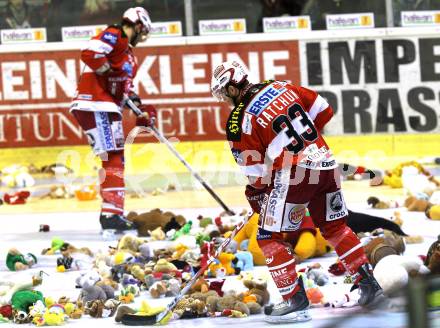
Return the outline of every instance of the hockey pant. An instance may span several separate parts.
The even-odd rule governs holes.
[[[76,110],[72,112],[79,124],[86,134],[88,141],[95,154],[101,158],[102,163],[102,167],[99,172],[100,188],[100,193],[102,200],[101,214],[118,214],[122,215],[124,211],[125,188],[124,177],[124,137],[122,125],[122,117],[118,113],[102,112],[93,112]]]
[[[265,257],[270,273],[282,296],[286,300],[292,297],[299,289],[295,264],[295,260],[292,247],[284,242],[282,232],[291,232],[299,229],[307,207],[314,223],[320,230],[323,236],[334,248],[344,266],[356,281],[359,276],[357,272],[360,266],[369,262],[358,238],[346,224],[346,217],[348,213],[340,187],[339,172],[335,170],[312,170],[294,166],[288,170],[284,169],[275,172],[272,183],[266,194],[261,211],[257,239],[259,245]]]

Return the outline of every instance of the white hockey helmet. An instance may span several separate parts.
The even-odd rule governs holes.
[[[213,74],[211,82],[211,91],[213,96],[219,101],[226,101],[233,105],[234,103],[232,99],[228,95],[227,89],[229,85],[239,87],[247,80],[248,74],[247,70],[241,64],[236,61],[231,61],[229,62],[225,62],[215,68]]]
[[[143,28],[142,27],[142,32],[147,34],[150,32],[151,28],[151,20],[149,14],[145,8],[141,7],[134,7],[126,10],[123,15],[123,20],[126,20],[133,23],[134,24],[141,23]]]

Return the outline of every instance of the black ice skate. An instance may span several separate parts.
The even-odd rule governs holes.
[[[358,305],[365,307],[374,307],[378,306],[385,300],[385,296],[383,295],[383,291],[371,272],[369,264],[363,264],[358,270],[359,276],[360,274],[360,279],[357,285],[360,291],[360,298],[358,301]],[[353,287],[356,288],[356,286]]]
[[[126,231],[129,230],[133,230],[136,228],[133,222],[132,222],[128,220],[122,215],[112,214],[114,215],[109,215],[101,214],[100,217],[100,223],[103,230],[112,230],[118,232]]]
[[[298,283],[300,287],[299,291],[289,299],[280,303],[273,305],[266,306],[264,310],[265,316],[264,320],[269,323],[287,323],[302,322],[312,320],[308,310],[309,306],[309,302],[304,288],[302,279],[298,278]]]

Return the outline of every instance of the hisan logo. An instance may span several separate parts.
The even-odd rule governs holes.
[[[285,87],[279,85],[271,84],[254,97],[254,98],[250,103],[247,108],[246,112],[256,116],[259,116],[264,109],[275,99],[286,91]]]
[[[102,40],[107,41],[109,43],[113,45],[115,45],[117,41],[117,35],[114,34],[109,32],[105,32],[102,37]]]

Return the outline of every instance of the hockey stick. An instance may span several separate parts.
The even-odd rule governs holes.
[[[220,198],[212,189],[203,179],[198,173],[194,171],[188,163],[172,145],[168,139],[153,125],[147,127],[152,131],[154,135],[161,143],[165,144],[168,148],[180,161],[188,170],[202,185],[208,192],[226,212],[230,215],[236,215]],[[142,112],[133,102],[133,101],[127,98],[125,104],[138,116],[142,116]]]
[[[233,239],[238,233],[248,222],[252,214],[250,213],[245,216],[244,220],[238,224],[232,232],[230,237],[223,241],[223,242],[216,250],[213,256],[210,256],[205,265],[199,268],[195,275],[188,281],[180,291],[178,295],[169,303],[164,311],[155,315],[150,316],[146,316],[133,314],[125,314],[122,318],[122,323],[126,325],[134,326],[143,325],[153,325],[160,322],[170,314],[177,304],[196,282],[200,276],[202,276],[209,266],[222,253]]]

